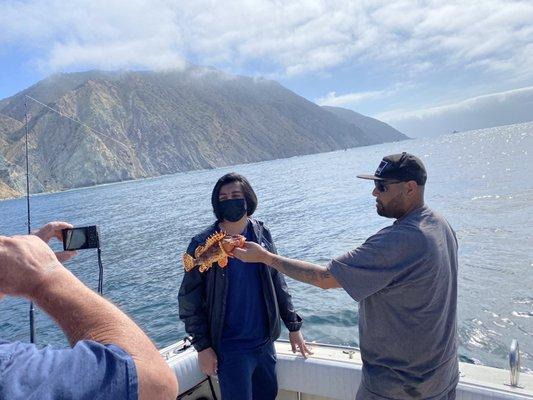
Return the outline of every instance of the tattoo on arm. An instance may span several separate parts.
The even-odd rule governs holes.
[[[294,279],[323,288],[335,287],[326,284],[327,281],[335,280],[329,270],[325,267],[315,264],[297,260],[290,259],[279,256],[273,256],[269,264],[279,271]]]

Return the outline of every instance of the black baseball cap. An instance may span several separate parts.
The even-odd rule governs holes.
[[[413,180],[417,182],[417,184],[422,186],[426,184],[427,176],[425,166],[419,158],[409,153],[404,152],[400,154],[395,154],[384,157],[373,175],[364,174],[362,175],[357,175],[358,178],[381,181],[386,181],[390,180],[404,182]]]

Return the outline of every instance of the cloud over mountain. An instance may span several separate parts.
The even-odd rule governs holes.
[[[451,132],[455,130],[460,131],[504,125],[529,121],[533,120],[533,86],[519,89],[470,98],[456,103],[414,111],[395,111],[377,114],[376,118],[385,121],[410,136],[418,137],[425,136],[434,136]]]
[[[311,0],[287,2],[258,0],[214,2],[206,0],[145,0],[123,1],[83,0],[72,2],[57,0],[32,0],[24,2],[9,0],[3,2],[0,17],[0,47],[21,46],[38,55],[33,61],[46,71],[57,71],[72,68],[177,68],[186,60],[205,65],[227,66],[234,72],[247,65],[253,64],[258,73],[294,75],[350,64],[371,64],[375,67],[416,74],[423,70],[438,70],[456,66],[490,72],[510,72],[518,79],[532,76],[533,54],[533,3],[524,1],[508,1],[500,0],[458,3],[397,1],[393,2],[326,2]]]

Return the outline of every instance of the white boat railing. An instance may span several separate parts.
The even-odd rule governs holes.
[[[290,345],[287,341],[278,340],[276,344],[278,381],[280,392],[278,399],[323,399],[354,400],[360,380],[362,364],[359,349],[352,347],[311,343],[314,354],[306,360],[299,354],[293,354]],[[518,344],[513,342],[510,354],[511,371],[484,366],[460,362],[460,380],[458,385],[456,399],[461,400],[533,400],[533,374],[521,374],[519,382],[519,353]],[[161,354],[174,371],[179,380],[180,394],[193,393],[181,398],[194,400],[200,397],[212,399],[210,393],[219,390],[215,378],[212,383],[199,369],[196,352],[189,342],[181,341],[161,350]]]

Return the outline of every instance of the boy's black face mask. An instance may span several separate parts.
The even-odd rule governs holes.
[[[246,211],[246,202],[244,198],[240,199],[232,199],[221,201],[219,204],[220,212],[223,219],[230,222],[234,222],[238,221],[245,215]]]

